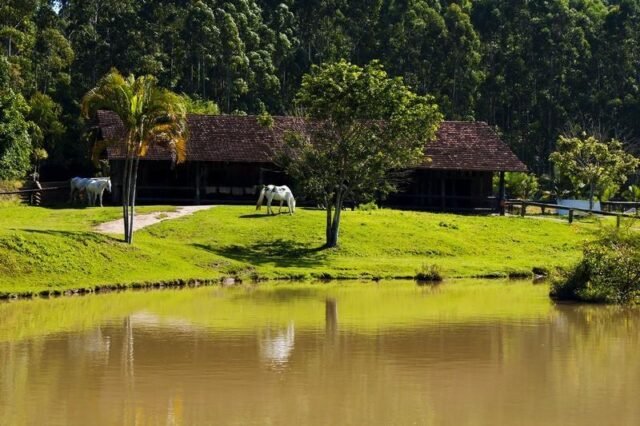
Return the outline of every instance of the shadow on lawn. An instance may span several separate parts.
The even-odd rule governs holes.
[[[76,241],[83,242],[103,243],[108,242],[122,242],[122,240],[105,234],[99,234],[94,232],[82,231],[47,230],[33,229],[21,229],[21,231],[29,233],[62,237]]]
[[[227,258],[252,264],[257,265],[268,263],[273,263],[279,267],[290,267],[295,266],[302,267],[307,267],[321,264],[327,258],[327,253],[323,251],[323,247],[310,248],[303,244],[288,240],[279,239],[267,242],[257,242],[246,246],[238,245],[232,245],[221,247],[216,247],[204,244],[192,244],[196,247]]]

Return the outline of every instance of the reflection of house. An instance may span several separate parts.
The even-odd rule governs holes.
[[[260,125],[255,116],[216,116],[190,115],[188,121],[189,137],[186,163],[171,169],[169,153],[159,148],[151,150],[140,164],[138,194],[141,201],[180,202],[238,202],[255,200],[256,186],[268,183],[290,184],[289,178],[274,165],[272,160],[274,149],[281,143],[282,131],[294,119],[290,117],[274,117],[276,124],[273,131]],[[459,210],[494,207],[492,181],[493,174],[508,171],[527,171],[525,166],[485,122],[442,122],[437,140],[425,146],[425,162],[413,171],[402,191],[389,199],[388,204],[407,207],[444,210]],[[101,111],[98,115],[102,138],[116,139],[124,134],[122,124],[113,113]],[[111,146],[108,152],[115,189],[114,195],[118,199],[124,155],[119,146]]]

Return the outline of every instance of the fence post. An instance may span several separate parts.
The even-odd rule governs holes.
[[[569,224],[572,224],[574,217],[574,213],[573,209],[569,209],[569,217],[568,215]]]
[[[521,217],[525,217],[526,213],[527,204],[524,202],[522,202],[521,207]]]

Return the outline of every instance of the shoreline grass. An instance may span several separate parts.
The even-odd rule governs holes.
[[[119,218],[121,211],[117,206],[100,209],[52,209],[4,204],[0,209],[0,294],[63,292],[72,289],[89,289],[173,282],[218,281],[228,276],[243,280],[374,279],[414,278],[424,264],[435,265],[445,279],[472,277],[494,278],[531,276],[533,270],[550,270],[571,265],[579,260],[583,242],[592,238],[598,225],[577,223],[573,225],[531,218],[460,215],[403,211],[385,209],[344,213],[340,247],[323,251],[324,211],[300,208],[293,217],[286,214],[274,216],[254,212],[252,206],[220,206],[178,219],[165,221],[136,232],[133,247],[122,243],[117,237],[97,233],[92,230],[97,224]],[[146,206],[139,209],[140,213],[171,211],[171,206]]]

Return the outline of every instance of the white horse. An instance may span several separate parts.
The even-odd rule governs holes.
[[[97,199],[99,199],[100,207],[103,207],[103,194],[106,189],[111,194],[112,188],[111,180],[108,178],[104,179],[91,179],[91,180],[86,187],[87,200],[89,206],[95,206]]]
[[[79,201],[83,192],[86,192],[86,187],[94,180],[109,180],[109,177],[99,177],[89,178],[75,177],[70,180],[70,202]]]
[[[260,210],[265,196],[267,200],[267,214],[274,214],[271,205],[273,200],[280,201],[279,213],[280,213],[284,202],[286,201],[289,210],[289,214],[292,215],[295,211],[295,206],[296,204],[295,199],[290,189],[286,186],[265,185],[262,189],[256,206],[256,210]]]

